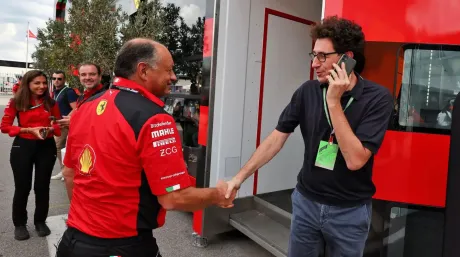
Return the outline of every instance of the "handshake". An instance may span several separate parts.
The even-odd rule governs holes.
[[[235,177],[234,178],[226,182],[220,180],[217,184],[216,187],[218,194],[217,198],[216,205],[222,208],[231,208],[234,206],[233,202],[236,196],[236,194],[241,185],[243,181],[240,180]]]

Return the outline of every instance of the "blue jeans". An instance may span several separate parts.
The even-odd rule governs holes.
[[[330,257],[362,257],[370,226],[372,206],[371,202],[354,207],[339,207],[320,204],[309,200],[299,193],[296,188],[292,195],[293,212],[292,217],[288,257],[318,257],[325,243]]]

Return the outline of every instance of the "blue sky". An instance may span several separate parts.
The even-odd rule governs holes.
[[[53,17],[55,0],[28,0],[22,1],[0,0],[0,33],[0,60],[26,61],[26,40],[27,22],[30,22],[30,30],[36,35],[38,27],[44,27],[47,20]],[[198,16],[204,16],[205,12],[205,4],[206,0],[164,0],[164,2],[170,2],[181,6],[181,14],[187,23],[193,23]],[[30,56],[35,49],[36,39],[29,39],[29,62],[32,61]],[[125,3],[130,5],[133,0],[118,0],[121,4]]]

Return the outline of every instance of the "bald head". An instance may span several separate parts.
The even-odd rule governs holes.
[[[114,70],[115,76],[125,78],[134,81],[143,86],[156,95],[161,96],[170,91],[169,87],[173,81],[177,79],[173,71],[174,62],[168,49],[163,45],[153,40],[142,38],[137,38],[129,41],[123,45],[119,52],[115,62],[115,68]]]
[[[114,72],[117,77],[129,78],[133,76],[139,63],[147,63],[154,68],[159,60],[158,48],[164,50],[166,47],[159,43],[149,39],[141,38],[137,38],[129,41],[124,44],[120,50],[116,58]]]

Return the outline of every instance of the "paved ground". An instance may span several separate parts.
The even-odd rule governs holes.
[[[14,188],[13,178],[9,162],[9,155],[12,139],[1,133],[0,138],[0,239],[0,256],[9,257],[23,257],[42,256],[40,257],[54,256],[54,249],[53,245],[57,244],[57,241],[65,227],[63,219],[67,212],[69,204],[65,194],[64,184],[60,181],[51,181],[51,189],[50,210],[48,223],[53,232],[48,238],[38,238],[33,228],[33,220],[29,220],[29,229],[31,233],[31,237],[29,240],[20,242],[13,239],[14,226],[11,221],[11,205]],[[232,232],[210,239],[210,245],[206,248],[202,249],[191,246],[192,223],[190,214],[178,212],[170,212],[167,216],[167,221],[165,226],[155,232],[160,248],[164,257],[198,256],[209,257],[213,256],[240,257],[249,256],[268,257],[273,256],[243,235],[237,232]],[[32,190],[28,205],[29,217],[33,217],[34,204],[34,195]],[[8,98],[4,96],[0,96],[0,114],[3,115],[4,105],[8,102]],[[56,164],[53,174],[57,173],[58,169]]]

